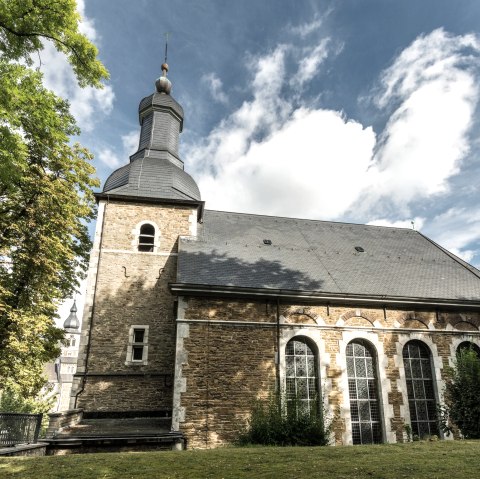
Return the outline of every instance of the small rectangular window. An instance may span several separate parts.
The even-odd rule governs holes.
[[[143,358],[143,345],[141,346],[133,346],[132,351],[132,360],[135,361],[141,361]]]
[[[149,326],[139,325],[132,325],[130,328],[127,352],[126,365],[133,364],[140,364],[144,365],[147,364],[148,354],[148,332]]]
[[[134,340],[133,338],[134,343],[143,343],[144,339],[144,335],[145,331],[144,329],[134,329]]]

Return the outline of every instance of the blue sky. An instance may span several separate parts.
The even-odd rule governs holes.
[[[480,2],[476,0],[363,0],[307,1],[297,0],[189,1],[135,0],[84,0],[79,3],[85,33],[95,42],[112,77],[101,92],[76,87],[67,64],[48,46],[41,57],[46,84],[69,100],[83,132],[79,140],[95,154],[94,162],[102,182],[136,150],[139,129],[137,111],[139,100],[153,92],[164,54],[164,32],[169,32],[168,60],[174,96],[186,110],[180,150],[187,171],[197,180],[207,208],[284,216],[410,227],[413,220],[415,228],[476,266],[480,266],[479,140],[478,103],[480,92]]]

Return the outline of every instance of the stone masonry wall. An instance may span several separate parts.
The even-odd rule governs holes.
[[[277,345],[276,304],[266,301],[250,301],[203,298],[179,298],[182,305],[177,322],[182,325],[183,337],[177,344],[177,358],[181,358],[181,364],[177,364],[175,383],[182,391],[175,396],[174,406],[180,413],[179,429],[186,435],[188,447],[205,448],[226,444],[235,439],[238,430],[247,418],[254,399],[264,397],[276,388],[276,353]],[[334,443],[339,444],[351,444],[351,430],[348,388],[346,373],[345,346],[353,339],[364,339],[372,345],[377,355],[379,393],[384,425],[383,437],[385,442],[401,442],[405,440],[404,424],[410,420],[402,355],[403,347],[408,340],[416,339],[424,342],[431,350],[437,399],[441,402],[445,367],[451,363],[460,342],[470,341],[480,345],[480,317],[478,313],[461,313],[373,308],[356,308],[340,306],[280,304],[280,348],[279,363],[280,379],[284,380],[284,349],[290,339],[297,336],[306,336],[318,349],[320,384],[330,416],[334,421]]]
[[[190,235],[194,212],[190,206],[140,205],[132,203],[111,202],[103,205],[105,218],[97,221],[104,223],[103,234],[96,234],[97,250],[93,249],[89,274],[90,290],[87,295],[82,328],[82,336],[74,395],[83,388],[76,405],[88,411],[149,410],[171,408],[175,347],[174,299],[168,288],[168,283],[175,280],[177,256],[178,235]],[[132,325],[148,326],[148,355],[147,364],[129,362],[127,356],[130,329]],[[145,222],[152,223],[156,227],[155,252],[138,252],[137,248],[140,225]],[[85,373],[87,350],[87,342],[91,323],[92,327],[86,384],[81,375]]]

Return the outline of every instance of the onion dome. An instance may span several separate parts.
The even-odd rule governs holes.
[[[69,315],[65,321],[63,327],[67,330],[78,330],[80,326],[80,323],[77,317],[76,313],[77,311],[76,302],[74,301]]]
[[[200,192],[197,185],[191,176],[184,171],[184,165],[179,155],[179,135],[183,128],[183,122],[184,114],[183,109],[170,94],[172,86],[171,82],[167,78],[168,66],[165,62],[162,66],[163,75],[155,81],[156,91],[150,95],[142,99],[139,106],[139,122],[141,127],[138,150],[130,158],[130,163],[113,172],[106,181],[103,190],[103,194],[163,200],[201,201]]]

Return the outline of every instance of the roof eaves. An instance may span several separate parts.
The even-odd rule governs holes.
[[[336,304],[343,304],[368,305],[384,307],[406,307],[465,310],[470,310],[480,311],[480,300],[459,299],[419,298],[412,297],[363,295],[342,293],[337,294],[333,293],[313,291],[303,291],[267,288],[248,288],[232,286],[212,285],[203,285],[187,283],[169,283],[171,293],[189,296],[226,296],[240,298],[263,298],[291,300],[310,302],[324,302]]]

